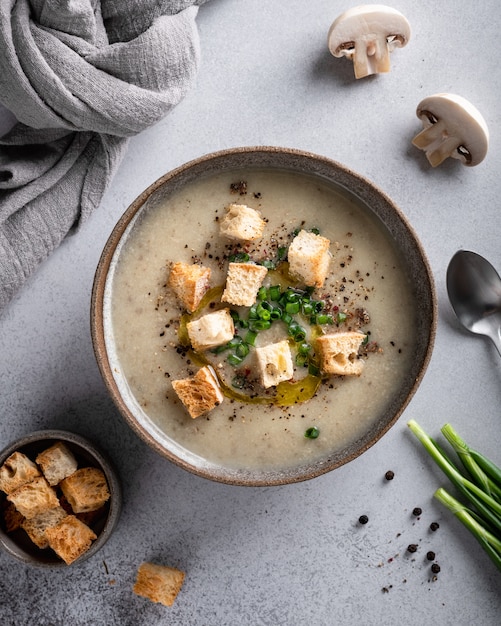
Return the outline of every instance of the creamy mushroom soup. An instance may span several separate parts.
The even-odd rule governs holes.
[[[278,470],[331,458],[340,450],[353,445],[375,425],[389,407],[411,367],[416,339],[412,287],[407,281],[401,258],[383,224],[360,203],[326,181],[287,171],[250,169],[203,177],[168,196],[146,205],[130,229],[111,277],[112,327],[117,359],[116,375],[124,378],[145,418],[180,446],[207,461],[236,469]],[[223,287],[230,254],[243,251],[255,262],[277,257],[278,251],[289,245],[295,229],[316,229],[331,242],[330,271],[323,287],[312,296],[325,302],[334,322],[321,330],[329,333],[356,329],[368,336],[360,354],[365,363],[361,376],[332,376],[323,380],[311,399],[300,391],[292,404],[285,406],[272,402],[275,389],[268,390],[270,402],[241,400],[242,391],[231,386],[241,366],[228,365],[225,353],[204,355],[228,385],[225,400],[207,415],[192,419],[172,389],[172,380],[192,376],[203,363],[185,347],[177,333],[187,319],[167,285],[169,266],[178,261],[202,264],[212,269],[211,286]],[[260,211],[267,223],[262,240],[241,246],[220,237],[218,223],[229,203],[244,204]],[[256,346],[284,337],[284,325],[279,323],[257,335]],[[264,283],[270,285],[284,279],[279,267],[269,273]],[[305,377],[305,366],[295,364],[295,380]],[[252,353],[242,364],[252,371]],[[215,308],[223,308],[217,301],[220,290],[214,288]],[[316,427],[317,438],[305,437]],[[210,304],[194,318],[212,309]]]

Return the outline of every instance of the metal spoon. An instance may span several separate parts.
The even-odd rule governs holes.
[[[447,269],[447,289],[450,301],[458,319],[465,328],[474,333],[484,335],[491,339],[501,356],[501,279],[498,273],[490,263],[483,257],[473,252],[460,250],[452,258]]]

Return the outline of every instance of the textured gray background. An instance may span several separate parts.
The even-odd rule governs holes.
[[[491,345],[460,330],[453,318],[445,295],[444,274],[451,255],[461,246],[484,254],[501,270],[499,238],[501,219],[500,133],[501,65],[498,58],[501,9],[495,0],[400,1],[391,5],[406,14],[414,32],[408,47],[392,54],[392,73],[355,82],[350,63],[329,56],[325,39],[332,20],[350,5],[330,0],[212,0],[198,12],[203,58],[196,87],[166,120],[135,138],[102,205],[77,236],[69,238],[37,272],[0,318],[0,446],[36,428],[72,429],[98,441],[114,458],[123,480],[125,504],[119,527],[102,552],[80,566],[52,573],[26,567],[0,553],[0,623],[7,625],[138,625],[143,624],[272,626],[469,624],[499,625],[501,611],[500,576],[469,534],[431,498],[436,487],[447,482],[407,431],[406,422],[412,416],[434,435],[450,420],[465,438],[501,463],[501,361]],[[384,439],[353,463],[313,481],[285,487],[254,489],[215,484],[187,473],[154,454],[123,422],[107,396],[93,356],[89,330],[89,302],[94,272],[100,252],[116,220],[139,193],[163,173],[205,153],[234,146],[259,144],[276,145],[310,150],[338,160],[371,179],[400,205],[426,247],[437,284],[440,318],[435,351],[423,384],[403,416]],[[482,111],[491,131],[491,149],[484,163],[472,170],[451,161],[432,171],[423,154],[409,143],[420,127],[414,111],[421,98],[440,91],[455,92],[471,100]],[[185,584],[173,608],[157,606],[131,594],[137,565],[146,558],[182,567],[187,573]],[[434,583],[424,553],[434,549],[442,570]],[[414,559],[404,553],[409,542],[421,544]],[[440,521],[440,530],[434,535],[427,530],[430,521]],[[395,470],[395,480],[388,484],[383,478],[386,469]],[[365,528],[355,523],[363,512],[371,519]],[[424,509],[420,521],[411,516],[415,505]]]

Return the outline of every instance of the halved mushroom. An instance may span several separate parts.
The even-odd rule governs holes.
[[[427,97],[418,104],[416,114],[423,124],[424,129],[413,138],[412,143],[418,148],[424,151],[431,165],[436,167],[449,157],[461,160],[465,165],[472,166],[479,164],[486,155],[489,143],[489,134],[486,122],[478,110],[466,99],[457,95],[446,93],[442,93]]]
[[[376,5],[361,5],[348,10],[335,19],[331,27],[328,36],[328,44],[330,52],[336,57],[345,56],[353,61],[355,78],[361,78],[372,74],[390,72],[390,53],[397,47],[405,47],[410,37],[410,26],[406,18],[398,11],[390,7],[374,4]]]

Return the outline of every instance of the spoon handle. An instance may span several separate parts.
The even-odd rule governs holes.
[[[501,356],[501,327],[499,327],[496,332],[497,333],[491,333],[489,336],[494,344],[500,356]]]

